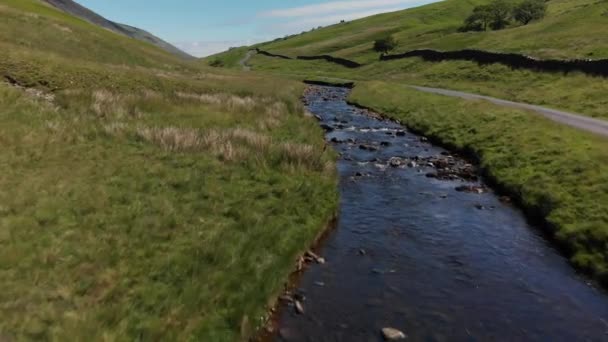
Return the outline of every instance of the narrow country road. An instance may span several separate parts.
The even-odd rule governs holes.
[[[407,86],[420,91],[455,97],[466,99],[479,100],[485,100],[498,105],[519,109],[530,110],[540,114],[550,119],[582,130],[600,135],[604,137],[608,137],[608,121],[596,119],[578,114],[561,111],[540,106],[521,103],[480,95],[457,91],[435,88],[409,85]]]
[[[251,58],[255,53],[255,51],[253,50],[249,50],[244,57],[244,58],[239,61],[239,63],[244,71],[250,71],[251,69],[251,68],[248,64],[248,63]]]

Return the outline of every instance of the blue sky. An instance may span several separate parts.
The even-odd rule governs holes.
[[[232,46],[248,45],[307,30],[314,27],[328,25],[344,20],[350,20],[384,12],[392,11],[422,5],[437,0],[213,0],[75,0],[81,4],[112,20],[145,29],[196,56],[203,56],[223,51]]]

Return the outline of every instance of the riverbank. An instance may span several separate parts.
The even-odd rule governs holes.
[[[548,231],[570,256],[573,264],[607,285],[608,278],[608,253],[606,247],[608,239],[608,141],[525,112],[501,108],[482,101],[466,101],[433,94],[427,94],[397,85],[379,82],[363,82],[357,84],[350,98],[356,104],[373,109],[397,120],[417,131],[444,144],[477,156],[485,173],[529,212],[543,220]]]
[[[326,149],[322,133],[315,120],[305,116],[298,97],[304,87],[299,83],[256,76],[240,76],[237,83],[229,73],[206,78],[202,81],[186,80],[178,76],[160,80],[145,70],[128,71],[137,75],[136,89],[127,87],[136,83],[97,68],[92,75],[103,75],[113,81],[115,88],[105,88],[102,82],[91,88],[89,78],[70,89],[53,93],[0,83],[0,165],[4,166],[0,181],[0,316],[0,336],[12,339],[93,339],[101,335],[109,338],[234,341],[246,338],[264,324],[269,306],[283,289],[296,259],[305,252],[335,214],[337,201],[334,152]],[[52,66],[69,75],[79,70],[76,61],[73,68],[57,63]],[[57,74],[49,72],[43,76],[51,83],[64,82]]]

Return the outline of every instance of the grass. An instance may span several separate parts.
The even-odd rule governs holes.
[[[322,230],[337,208],[337,187],[333,153],[325,148],[322,129],[305,114],[299,99],[304,86],[297,82],[252,73],[242,74],[182,61],[154,47],[100,29],[31,0],[5,1],[0,7],[0,79],[9,76],[17,85],[0,84],[0,215],[0,340],[181,340],[232,341],[246,339],[263,324],[268,310],[293,268],[296,259]]]
[[[328,54],[348,58],[367,63],[377,60],[377,55],[372,49],[374,39],[392,34],[399,42],[398,52],[422,48],[430,48],[442,50],[453,50],[467,48],[474,48],[497,51],[522,53],[542,58],[608,58],[607,21],[608,3],[604,1],[590,0],[552,0],[548,2],[548,14],[543,20],[524,26],[512,26],[502,31],[474,32],[462,33],[457,31],[474,6],[489,2],[482,0],[447,0],[428,5],[396,12],[381,14],[304,33],[288,39],[262,44],[261,48],[272,52],[290,55],[305,55]]]
[[[381,82],[364,82],[357,84],[350,99],[356,103],[376,110],[401,121],[408,126],[447,145],[473,153],[479,158],[482,167],[491,178],[521,202],[523,206],[546,221],[549,230],[558,242],[567,249],[574,265],[588,272],[608,285],[608,184],[608,141],[526,112],[506,109],[484,102],[462,100],[405,89],[399,85]]]
[[[229,50],[220,54],[215,55],[204,58],[201,61],[204,63],[208,64],[214,61],[218,60],[222,62],[224,67],[234,69],[242,69],[242,65],[240,65],[240,61],[244,58],[247,52],[251,48],[244,46],[246,47],[236,47]]]
[[[0,178],[0,275],[3,281],[0,287],[1,334],[19,339],[72,339],[109,338],[236,340],[241,336],[241,325],[247,335],[259,327],[272,297],[280,291],[297,255],[311,242],[332,215],[336,207],[335,178],[331,154],[325,151],[320,129],[300,111],[289,111],[284,103],[258,98],[243,98],[232,95],[208,95],[197,98],[171,97],[156,93],[127,97],[105,91],[67,95],[78,99],[60,101],[79,104],[65,110],[31,98],[19,91],[2,85],[0,89],[1,164],[6,166]],[[210,100],[215,96],[233,100],[228,103]]]
[[[463,61],[426,62],[419,58],[415,58],[386,62],[378,62],[378,54],[372,50],[374,40],[392,33],[400,43],[396,53],[422,48],[445,50],[472,48],[484,49],[493,51],[521,53],[543,58],[608,58],[608,43],[605,32],[608,27],[608,2],[592,0],[552,0],[548,2],[548,14],[544,19],[525,26],[512,26],[500,31],[460,33],[458,29],[473,7],[486,1],[478,0],[448,0],[428,5],[396,12],[381,14],[312,31],[286,39],[260,44],[261,49],[291,56],[325,54],[352,59],[366,64],[363,68],[349,69],[321,61],[309,62],[304,61],[275,59],[264,56],[255,56],[251,62],[254,70],[295,78],[328,77],[357,80],[382,80],[398,83],[432,86],[465,91],[565,110],[599,118],[608,118],[606,94],[608,83],[605,78],[589,76],[579,73],[564,74],[556,73],[543,73],[526,70],[514,70],[499,64],[484,65]],[[224,55],[220,54],[214,58],[222,59]]]
[[[0,15],[2,19],[0,23],[0,49],[5,51],[20,48],[30,51],[38,51],[47,55],[59,55],[93,62],[143,66],[176,69],[184,66],[188,63],[150,44],[137,41],[94,25],[60,11],[40,1],[34,0],[5,0],[0,5]]]
[[[322,61],[309,62],[297,60],[284,60],[258,55],[251,60],[254,70],[297,79],[321,78],[326,77],[350,80],[381,80],[404,84],[420,85],[465,91],[514,101],[534,104],[568,111],[598,118],[608,119],[607,100],[605,95],[608,90],[608,82],[605,78],[590,76],[580,73],[563,74],[559,73],[543,73],[519,69],[512,69],[500,64],[480,65],[474,62],[460,61],[427,62],[419,58],[415,58],[372,64],[355,70],[342,67]]]

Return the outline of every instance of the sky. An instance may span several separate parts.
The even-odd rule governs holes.
[[[394,11],[422,5],[437,0],[212,0],[76,0],[77,2],[114,21],[142,28],[150,32],[195,56],[202,57],[226,50],[230,47],[249,45],[308,30],[314,27],[330,25],[345,20],[351,20],[379,13]]]

